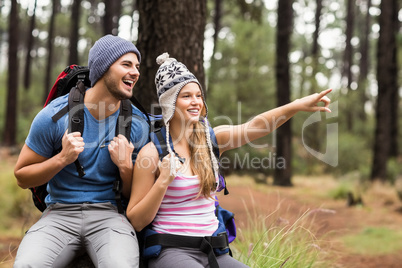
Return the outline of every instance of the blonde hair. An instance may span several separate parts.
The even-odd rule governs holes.
[[[202,122],[197,122],[193,124],[193,131],[189,138],[190,156],[190,167],[194,174],[198,175],[200,182],[200,190],[196,198],[202,195],[207,198],[212,198],[211,191],[215,191],[218,187],[218,162],[213,151],[209,130],[209,123],[205,117]],[[170,123],[166,122],[166,141],[167,149],[170,155],[170,176],[176,176],[176,165],[175,154],[170,145]]]
[[[208,145],[209,130],[205,123],[198,122],[194,123],[193,132],[190,136],[189,145],[190,143],[190,166],[194,174],[198,175],[200,182],[200,190],[197,197],[201,195],[207,198],[212,198],[211,191],[215,191],[217,187],[216,178],[216,173],[212,164],[215,159],[209,144]]]

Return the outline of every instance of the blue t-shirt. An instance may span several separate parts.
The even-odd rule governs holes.
[[[80,179],[74,163],[68,165],[52,178],[48,183],[47,189],[49,194],[45,200],[47,205],[55,203],[83,203],[87,202],[91,203],[110,202],[116,205],[115,196],[113,189],[113,184],[119,172],[118,168],[111,159],[108,149],[108,145],[115,136],[116,126],[119,110],[110,116],[103,120],[98,120],[93,117],[86,107],[84,109],[84,126],[83,137],[85,144],[84,150],[80,154],[78,158],[86,174]],[[62,138],[68,127],[68,114],[65,115],[56,122],[52,122],[52,116],[66,106],[68,101],[68,94],[54,100],[37,114],[33,122],[30,131],[26,140],[26,145],[35,152],[40,155],[49,158],[53,156],[55,151],[61,148]],[[144,115],[137,108],[133,106],[132,124],[131,127],[131,141],[135,148],[133,154],[133,162],[135,162],[136,155],[140,150],[149,140],[149,126]]]

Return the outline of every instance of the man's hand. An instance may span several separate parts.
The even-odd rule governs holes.
[[[81,138],[81,133],[77,132],[70,133],[68,134],[66,129],[66,131],[63,136],[62,141],[62,152],[61,150],[60,155],[64,160],[66,164],[67,165],[73,163],[78,157],[78,156],[84,149],[85,144],[82,137]]]
[[[115,165],[116,165],[120,168],[127,168],[132,169],[133,165],[132,160],[132,154],[134,149],[134,145],[130,142],[130,144],[127,139],[124,135],[119,134],[119,135],[112,140],[108,146],[108,148],[111,158]]]

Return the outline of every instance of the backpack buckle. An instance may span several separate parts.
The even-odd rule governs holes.
[[[220,248],[220,250],[224,250],[229,249],[229,244],[227,232],[226,231],[224,232],[218,233],[217,236],[219,239],[224,239],[225,246]]]
[[[80,81],[84,82],[85,80],[85,76],[86,78],[85,74],[78,74],[77,77],[78,81]]]
[[[86,174],[83,167],[80,163],[78,159],[74,162],[74,163],[76,167],[76,169],[80,178],[81,178]]]
[[[120,191],[120,186],[121,188],[120,184],[120,180],[115,180],[113,184],[113,190],[116,194],[117,193]]]

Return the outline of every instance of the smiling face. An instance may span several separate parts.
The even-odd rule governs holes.
[[[172,119],[176,119],[184,120],[186,122],[194,123],[199,121],[200,116],[205,112],[204,106],[204,102],[202,96],[201,90],[197,83],[189,83],[183,87],[179,93],[177,97],[174,115]]]
[[[119,100],[132,98],[133,93],[133,88],[137,81],[140,75],[139,70],[139,62],[136,53],[127,53],[121,57],[115,62],[111,66],[102,78],[106,87],[112,96]]]

